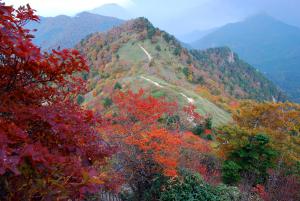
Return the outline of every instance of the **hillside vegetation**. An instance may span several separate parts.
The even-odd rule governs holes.
[[[237,98],[244,99],[242,98],[254,99],[259,101],[270,100],[270,96],[273,100],[281,101],[285,100],[285,95],[279,91],[277,87],[262,74],[257,70],[256,70],[250,65],[239,58],[238,55],[228,48],[224,47],[225,48],[211,48],[203,51],[197,50],[192,50],[191,53],[198,62],[200,67],[205,67],[209,71],[211,75],[216,77],[225,87],[224,90],[231,95]]]
[[[238,98],[251,98],[259,100],[272,100],[272,96],[277,99],[280,93],[273,85],[253,68],[249,65],[242,63],[234,53],[227,49],[217,49],[215,51],[208,51],[205,56],[201,59],[201,53],[194,51],[190,52],[181,46],[179,42],[172,36],[167,33],[156,28],[145,18],[138,18],[138,19],[130,21],[105,33],[96,33],[80,43],[77,47],[88,59],[92,71],[89,76],[90,86],[90,91],[85,97],[85,103],[91,107],[101,107],[98,99],[109,96],[114,89],[116,83],[122,84],[122,88],[129,88],[136,90],[143,88],[147,91],[155,96],[161,96],[165,97],[169,100],[178,100],[181,105],[184,105],[192,103],[196,105],[198,112],[204,115],[211,115],[216,125],[223,124],[231,120],[230,114],[225,110],[228,110],[228,106]],[[231,71],[239,75],[237,78],[232,78]],[[250,74],[246,81],[243,80],[246,74]],[[219,55],[214,53],[220,51]]]
[[[300,200],[300,105],[287,102],[259,102],[252,100],[240,100],[236,98],[235,90],[223,91],[220,96],[213,91],[225,85],[221,80],[231,83],[241,84],[239,80],[227,77],[227,72],[235,68],[223,62],[236,63],[237,57],[228,49],[207,50],[207,53],[196,52],[193,56],[171,36],[155,28],[143,17],[130,22],[105,34],[96,34],[81,42],[78,47],[89,59],[90,67],[86,58],[76,49],[51,50],[44,52],[32,42],[31,32],[23,27],[25,23],[39,20],[29,5],[15,9],[11,6],[7,6],[0,0],[0,76],[0,196],[0,200],[6,201],[31,200],[67,200],[90,201],[96,200],[153,201],[294,201]],[[213,67],[224,71],[224,77],[215,78],[203,75],[218,74],[218,70],[212,71]],[[201,53],[209,65],[209,69],[196,60],[202,61]],[[243,90],[246,95],[258,95],[250,90]],[[250,87],[251,83],[258,80],[254,79],[244,83]],[[244,75],[242,65],[239,74]]]

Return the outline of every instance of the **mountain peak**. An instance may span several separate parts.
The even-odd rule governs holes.
[[[265,22],[267,21],[275,23],[273,22],[279,22],[284,23],[282,22],[281,21],[277,19],[265,12],[261,12],[256,14],[255,14],[246,18],[245,21],[255,21]]]
[[[120,4],[113,3],[109,3],[111,4],[105,4],[101,6],[90,11],[89,12],[96,14],[107,16],[110,16],[118,18],[127,20],[132,18],[132,16],[130,12],[125,8],[119,5]]]
[[[154,28],[153,24],[146,18],[144,17],[139,17],[137,18],[132,20],[132,22],[134,25],[141,26],[148,29],[150,28]]]
[[[281,88],[290,96],[290,100],[296,101],[300,100],[299,91],[300,82],[298,78],[300,74],[299,67],[300,34],[300,28],[285,23],[265,13],[259,13],[240,22],[233,23],[226,25],[207,35],[193,44],[193,48],[199,48],[203,49],[212,47],[227,46],[233,49],[233,51],[238,53],[240,57],[256,67]]]
[[[126,32],[128,34],[133,33],[137,34],[141,34],[146,31],[147,34],[150,31],[155,32],[156,29],[155,28],[152,24],[148,19],[143,17],[138,17],[140,18],[133,19],[125,22],[125,23],[118,27],[115,27],[116,30],[122,30],[122,32]],[[113,32],[114,30],[115,29],[111,30]]]
[[[75,15],[77,16],[74,17],[81,17],[89,16],[93,16],[97,15],[86,11],[83,12],[81,12]],[[98,14],[98,16],[99,16],[99,15]]]

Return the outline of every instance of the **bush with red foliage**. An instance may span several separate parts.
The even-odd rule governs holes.
[[[265,201],[270,201],[270,199],[268,193],[266,191],[265,187],[263,185],[259,184],[255,186],[252,191],[255,193],[256,193]]]
[[[112,152],[95,129],[99,123],[97,119],[91,111],[84,110],[72,101],[83,90],[85,86],[82,79],[74,74],[89,70],[85,61],[76,50],[53,51],[49,53],[43,53],[31,42],[32,36],[29,31],[23,27],[29,21],[39,21],[29,5],[21,7],[16,10],[12,6],[7,6],[0,0],[0,138],[0,200],[48,200],[78,198],[88,191],[92,191],[103,185],[106,178],[104,174],[98,172],[105,163],[105,158],[111,156]]]
[[[173,177],[178,175],[178,170],[185,167],[196,171],[196,167],[202,154],[206,153],[210,150],[210,146],[208,142],[193,134],[180,129],[182,123],[193,124],[191,121],[196,121],[201,119],[200,115],[194,111],[194,106],[188,106],[182,111],[176,103],[167,102],[162,98],[157,99],[150,96],[146,96],[142,89],[137,94],[131,91],[123,92],[119,91],[112,96],[113,104],[109,109],[104,117],[108,121],[105,126],[100,128],[100,133],[105,133],[107,137],[113,145],[117,145],[119,149],[116,159],[116,166],[119,172],[123,175],[125,183],[129,185],[136,199],[141,200],[146,190],[150,188],[157,175],[163,175],[166,177]]]

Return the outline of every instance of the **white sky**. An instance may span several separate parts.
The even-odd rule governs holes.
[[[82,11],[85,11],[93,9],[107,3],[116,3],[122,6],[126,7],[131,5],[132,4],[131,0],[4,0],[7,6],[8,5],[13,5],[14,7],[18,7],[21,5],[25,5],[29,3],[31,7],[37,10],[37,14],[43,16],[47,17],[48,16],[54,16],[62,14],[69,15],[73,15]]]

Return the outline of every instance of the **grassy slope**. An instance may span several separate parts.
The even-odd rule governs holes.
[[[231,115],[206,99],[203,98],[198,94],[194,92],[194,87],[190,84],[183,81],[180,85],[176,85],[176,81],[178,82],[184,80],[184,76],[179,73],[175,73],[177,68],[182,67],[179,61],[172,53],[164,40],[159,41],[155,44],[152,44],[150,40],[146,40],[143,42],[137,42],[133,40],[128,42],[118,50],[119,60],[122,61],[123,59],[130,63],[131,66],[136,66],[136,70],[134,67],[124,75],[117,81],[123,84],[129,85],[131,89],[136,90],[140,88],[149,89],[154,96],[165,96],[172,101],[177,100],[181,106],[189,104],[188,101],[181,93],[185,94],[186,96],[195,100],[194,104],[197,108],[198,112],[203,115],[211,115],[213,118],[213,122],[215,126],[228,123],[231,119]],[[141,49],[138,45],[142,45],[154,58],[154,65],[151,67],[148,66],[148,59],[145,53]],[[152,83],[142,78],[142,76],[155,82],[164,87],[159,87]],[[161,51],[157,51],[155,48],[157,43],[161,46]],[[117,66],[118,62],[113,65]]]

